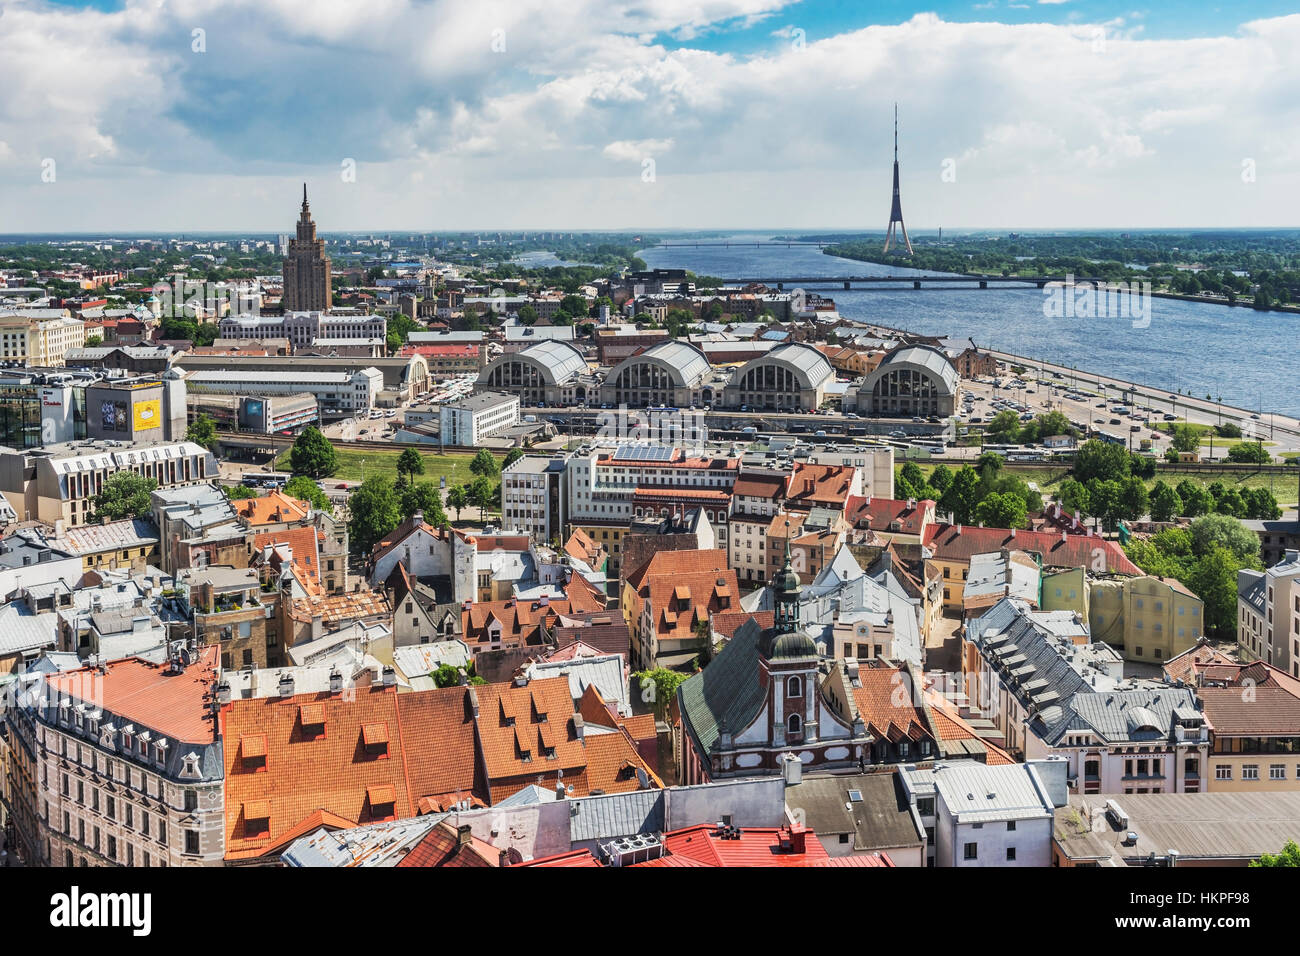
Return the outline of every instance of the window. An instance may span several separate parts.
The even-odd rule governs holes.
[[[1016,821],[1012,820],[1007,822],[1007,826],[1006,827],[1007,831],[1016,831]]]
[[[1270,765],[1269,778],[1271,780],[1285,780],[1285,766],[1281,764]]]
[[[977,843],[969,842],[964,845],[964,860],[973,860],[977,859]]]
[[[801,734],[802,726],[802,720],[799,714],[791,714],[788,719],[787,723],[789,735],[794,736]]]
[[[185,830],[185,854],[197,855],[199,852],[199,835],[198,831],[192,830]]]
[[[1016,847],[1007,847],[1006,850],[1006,861],[1016,861]]]
[[[1259,769],[1258,765],[1250,764],[1242,764],[1242,779],[1247,780],[1254,781],[1259,779]]]
[[[198,798],[197,791],[187,789],[184,793],[184,807],[185,811],[190,812],[197,810],[198,804]]]

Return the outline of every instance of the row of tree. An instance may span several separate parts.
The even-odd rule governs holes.
[[[1042,496],[1022,478],[1005,470],[1002,456],[986,451],[973,466],[963,466],[955,471],[942,464],[938,465],[927,479],[916,462],[909,462],[902,466],[895,478],[896,495],[901,498],[936,501],[938,511],[950,514],[952,522],[960,524],[981,523],[988,527],[1011,528],[1025,528],[1028,513],[1041,511],[1043,506]]]

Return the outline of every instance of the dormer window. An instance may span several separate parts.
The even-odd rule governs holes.
[[[129,755],[132,751],[134,744],[134,737],[135,729],[132,723],[123,727],[121,731],[122,735],[122,749]]]
[[[269,801],[263,800],[256,800],[242,804],[246,837],[264,837],[270,835],[270,827],[269,820],[270,814]]]
[[[365,723],[362,728],[362,735],[363,745],[367,754],[380,759],[387,758],[389,754],[389,735],[386,722]]]
[[[395,788],[391,785],[375,785],[367,788],[367,803],[371,820],[390,820],[395,818]]]
[[[196,779],[200,777],[200,758],[197,753],[191,752],[184,756],[182,763],[181,777],[187,779]]]
[[[239,740],[239,751],[243,771],[248,772],[265,772],[268,767],[268,758],[266,734],[252,734],[250,735],[242,735]]]
[[[154,744],[154,762],[160,766],[164,766],[166,762],[169,742],[165,737],[158,739]]]
[[[304,741],[325,738],[325,708],[323,703],[313,703],[300,706],[300,721]]]
[[[111,721],[102,725],[100,732],[100,746],[111,750],[116,748],[116,737],[117,729]]]

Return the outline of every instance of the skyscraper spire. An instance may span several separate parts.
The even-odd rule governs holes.
[[[897,103],[895,103],[894,132],[893,192],[890,217],[883,252],[888,253],[894,245],[896,238],[896,229],[901,232],[903,245],[907,248],[907,255],[912,255],[913,251],[903,219],[901,209],[899,178],[898,143],[898,118]]]
[[[309,207],[307,193],[307,186],[304,181],[303,188],[302,210],[304,215],[308,214]]]

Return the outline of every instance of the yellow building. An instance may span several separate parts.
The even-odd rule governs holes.
[[[1203,632],[1203,602],[1176,579],[1144,576],[1135,578],[1090,581],[1088,621],[1094,641],[1102,641],[1122,652],[1126,660],[1161,664],[1197,644]]]
[[[20,361],[31,367],[62,367],[65,363],[65,355],[69,350],[83,347],[85,340],[85,323],[70,317],[66,310],[50,310],[36,312],[0,315],[0,359],[7,361]]]
[[[1045,611],[1072,611],[1079,614],[1085,623],[1088,623],[1088,586],[1085,571],[1081,568],[1073,568],[1052,573],[1045,573],[1042,578],[1041,599],[1041,609]]]
[[[1255,792],[1300,790],[1300,681],[1260,661],[1247,664],[1211,664],[1200,668],[1198,692],[1207,720],[1212,726],[1206,791],[1211,792]]]

